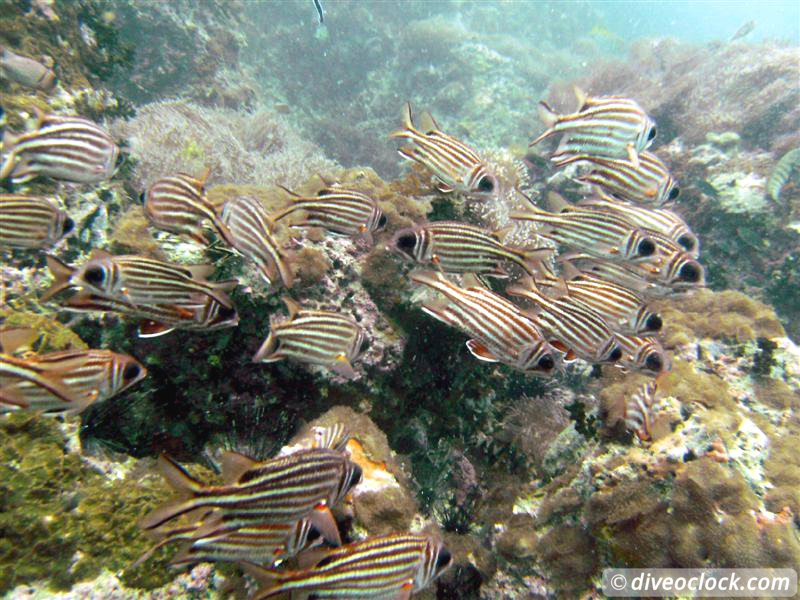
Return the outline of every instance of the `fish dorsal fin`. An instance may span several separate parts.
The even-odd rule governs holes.
[[[575,95],[578,102],[578,112],[585,108],[588,97],[588,95],[583,89],[576,85],[573,86],[573,91]]]
[[[197,489],[201,488],[202,484],[198,481],[190,476],[182,467],[166,455],[162,454],[159,458],[157,463],[159,469],[169,485],[182,495],[189,496]]]
[[[230,451],[224,451],[220,458],[222,475],[224,482],[229,485],[237,482],[245,472],[252,468],[258,462],[238,452]]]
[[[302,309],[302,308],[298,302],[287,295],[283,296],[282,300],[288,311],[290,319],[295,317]]]
[[[547,201],[549,209],[554,213],[561,213],[566,211],[570,209],[571,205],[561,195],[554,192],[549,192],[547,196]]]
[[[289,195],[294,198],[299,198],[303,197],[299,194],[280,184],[276,184],[276,186],[285,192]]]
[[[585,274],[581,271],[572,263],[566,260],[561,263],[563,278],[567,281],[571,281],[585,276]]]
[[[322,175],[320,172],[316,171],[315,174],[321,181],[326,188],[328,187],[332,187],[337,185],[336,181],[328,178]]]
[[[403,126],[407,129],[412,131],[415,129],[413,124],[412,111],[410,101],[406,101],[403,108],[403,116],[402,114]]]
[[[429,111],[424,111],[419,115],[418,126],[424,133],[429,134],[435,131],[441,131],[441,129],[436,121]]]
[[[204,186],[208,179],[210,175],[211,171],[211,166],[207,166],[204,171],[196,178],[201,187]]]
[[[31,349],[35,341],[40,337],[40,333],[34,329],[30,328],[11,328],[0,331],[0,352],[7,354],[13,354],[19,350]]]
[[[215,269],[214,265],[210,264],[196,264],[194,265],[184,265],[183,268],[190,273],[193,279],[199,280],[203,280],[207,279],[209,275],[213,273]]]
[[[486,345],[479,341],[474,339],[471,339],[466,342],[466,345],[471,354],[479,360],[486,362],[499,362],[499,359],[490,351]]]
[[[502,240],[510,233],[514,231],[516,226],[513,223],[506,226],[491,232],[491,236],[495,238],[498,241],[502,243]]]
[[[48,115],[44,110],[33,104],[32,108],[36,118],[36,122],[35,129],[40,129],[42,125],[46,122]]]

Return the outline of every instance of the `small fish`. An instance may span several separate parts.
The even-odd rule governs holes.
[[[0,247],[15,248],[48,248],[73,231],[75,224],[54,198],[22,195],[0,194]]]
[[[47,257],[47,263],[56,281],[42,296],[41,300],[47,300],[62,290],[71,287],[77,287],[107,298],[120,300],[137,306],[157,304],[194,308],[203,305],[207,296],[212,298],[227,308],[233,308],[232,302],[224,291],[236,286],[236,281],[211,282],[204,279],[214,268],[210,265],[180,265],[136,255],[123,255],[113,256],[103,251],[94,250],[89,261],[77,268],[66,265],[51,255]]]
[[[505,246],[500,240],[500,233],[491,233],[479,227],[464,223],[449,221],[440,221],[398,230],[390,243],[391,248],[402,253],[418,263],[431,264],[447,273],[469,273],[484,274],[499,277],[508,277],[508,272],[500,265],[504,261],[514,262],[531,275],[533,264],[552,254],[553,250],[548,248],[525,250]]]
[[[26,359],[19,359],[9,354],[1,353],[0,358],[0,379],[11,383],[0,387],[0,405],[3,405],[25,409],[30,403],[25,391],[38,395],[40,389],[45,390],[68,405],[75,405],[80,403],[81,399],[76,391],[71,388],[64,380],[65,374],[52,369],[49,370]],[[12,387],[18,382],[31,383],[35,387],[19,389]]]
[[[364,237],[371,246],[373,240],[373,234],[385,228],[387,221],[386,217],[373,199],[359,192],[335,186],[331,186],[320,190],[315,197],[303,197],[282,186],[278,186],[292,196],[292,203],[277,213],[272,220],[276,222],[298,211],[303,211],[307,214],[304,221],[293,223],[291,227],[321,227],[332,233],[352,237]]]
[[[586,305],[564,294],[551,298],[541,293],[537,285],[532,278],[524,278],[519,285],[510,286],[506,291],[509,295],[523,297],[533,301],[535,305],[532,313],[550,338],[548,342],[557,349],[566,353],[566,360],[578,357],[592,363],[616,363],[624,355],[615,335],[601,316]]]
[[[174,330],[187,330],[208,331],[237,326],[239,322],[238,314],[234,308],[225,307],[211,297],[204,297],[200,306],[192,309],[168,305],[135,305],[123,300],[109,298],[89,292],[81,291],[60,304],[66,309],[81,312],[110,312],[132,318],[141,319],[138,330],[139,338],[149,338],[164,335]]]
[[[427,314],[448,325],[461,330],[471,337],[466,344],[469,351],[479,360],[487,362],[500,362],[531,374],[550,375],[557,365],[557,353],[548,345],[537,323],[526,315],[514,304],[484,287],[477,284],[462,288],[450,282],[440,272],[414,272],[410,277],[412,282],[432,288],[445,296],[450,303],[442,305],[438,303],[425,303],[422,308]]]
[[[617,334],[617,338],[623,350],[623,358],[618,362],[620,366],[630,368],[637,371],[655,376],[670,370],[671,362],[657,339],[651,336],[629,336],[622,334]]]
[[[729,43],[737,40],[743,38],[753,31],[756,25],[756,21],[751,20],[744,23],[732,36],[729,40]]]
[[[119,155],[119,148],[107,132],[94,123],[82,117],[47,115],[37,111],[38,121],[35,130],[16,137],[13,141],[0,171],[0,181],[10,178],[13,184],[25,183],[39,176],[49,177],[53,179],[79,183],[95,183],[111,178]]]
[[[620,96],[591,97],[575,86],[574,90],[580,107],[574,114],[558,115],[544,102],[540,102],[539,115],[547,129],[529,145],[532,146],[553,135],[560,134],[564,135],[553,157],[556,163],[572,155],[586,155],[610,158],[627,159],[634,165],[639,166],[639,153],[648,147],[656,136],[655,124],[635,101]]]
[[[268,285],[279,279],[284,287],[289,288],[293,285],[294,278],[289,259],[283,252],[280,246],[271,233],[273,224],[263,204],[255,198],[240,196],[226,202],[222,211],[222,220],[228,226],[231,236],[231,245],[249,259],[255,262]]]
[[[7,79],[27,87],[47,92],[52,91],[58,81],[52,69],[38,61],[14,53],[6,47],[0,46],[0,74]]]
[[[57,373],[62,381],[73,393],[77,400],[68,404],[55,394],[29,381],[22,381],[0,375],[0,387],[6,392],[11,391],[16,396],[25,398],[25,406],[18,405],[9,408],[42,411],[47,414],[63,413],[78,414],[94,403],[106,400],[124,391],[147,376],[147,371],[143,365],[130,356],[115,353],[108,350],[94,350],[90,349],[55,352],[28,358],[29,362],[45,372]],[[4,407],[0,407],[2,413]]]
[[[560,158],[555,164],[558,168],[573,163],[587,163],[591,165],[591,171],[575,178],[579,181],[597,186],[606,192],[622,199],[640,203],[660,205],[677,199],[680,193],[680,189],[664,164],[657,156],[647,151],[643,151],[638,154],[639,162],[638,167],[627,160],[619,160],[587,155],[573,155]]]
[[[589,198],[579,201],[577,206],[603,210],[617,214],[639,227],[659,233],[677,244],[693,258],[697,258],[699,254],[699,240],[686,223],[679,215],[670,210],[659,208],[648,208],[617,200],[609,196],[601,195],[602,196]]]
[[[569,204],[557,194],[551,193],[549,197],[550,203],[556,212],[550,213],[539,208],[526,196],[530,206],[527,211],[511,212],[510,219],[531,221],[539,225],[537,233],[556,242],[599,257],[614,260],[634,261],[646,259],[656,253],[656,245],[646,232],[623,217],[604,211],[576,207]]]
[[[335,544],[340,544],[338,529],[329,508],[339,502],[361,478],[361,468],[351,462],[340,452],[328,449],[304,449],[291,454],[259,462],[234,452],[225,452],[222,457],[223,486],[205,485],[189,476],[180,466],[163,455],[159,460],[159,465],[167,481],[186,499],[170,502],[156,509],[143,519],[140,526],[145,529],[154,529],[179,516],[200,509],[222,508],[230,518],[253,517],[264,523],[286,523],[308,518],[325,538]]]
[[[185,235],[201,245],[208,246],[209,242],[203,232],[203,222],[208,221],[219,235],[228,245],[233,246],[232,234],[218,216],[214,207],[205,197],[205,183],[210,173],[210,168],[199,179],[184,173],[160,178],[142,195],[144,202],[144,211],[151,224],[157,228],[176,234]]]
[[[792,173],[800,167],[800,147],[786,152],[777,163],[771,174],[767,184],[767,190],[773,201],[778,201],[782,187],[787,183]]]
[[[653,420],[652,407],[656,398],[657,386],[655,381],[651,381],[642,386],[639,390],[630,396],[625,405],[624,418],[625,425],[628,430],[634,432],[639,439],[643,441],[648,441],[652,439],[652,428]]]
[[[500,191],[499,181],[484,160],[480,158],[476,152],[457,139],[442,132],[432,116],[426,112],[421,117],[420,130],[413,123],[410,102],[405,104],[403,119],[404,129],[392,133],[389,137],[408,140],[411,144],[398,149],[401,155],[422,165],[432,171],[436,180],[435,186],[441,193],[459,192],[481,199],[496,197]]]
[[[563,262],[564,279],[553,276],[544,276],[536,279],[538,287],[553,288],[560,292],[564,292],[576,300],[581,302],[601,316],[615,333],[641,334],[659,332],[663,323],[661,317],[648,308],[646,299],[639,293],[617,283],[593,275],[580,272],[575,266],[568,262]]]
[[[693,253],[686,252],[684,248],[670,238],[657,231],[647,229],[648,236],[656,243],[656,251],[653,256],[637,264],[629,264],[630,270],[648,272],[656,282],[673,287],[701,287],[705,285],[704,270],[700,264],[695,260]]]
[[[440,543],[427,535],[403,534],[389,534],[374,537],[325,552],[315,566],[295,571],[276,571],[245,564],[245,570],[265,585],[254,595],[254,600],[261,600],[273,597],[284,592],[303,592],[315,598],[392,598],[407,600],[412,593],[422,590],[447,569],[452,562],[451,552]]]
[[[285,296],[283,300],[289,312],[289,318],[284,322],[272,325],[269,335],[254,357],[253,362],[275,362],[288,358],[307,363],[325,366],[342,376],[351,379],[357,377],[351,363],[358,357],[365,339],[364,330],[350,317],[334,312],[302,309],[295,301]]]

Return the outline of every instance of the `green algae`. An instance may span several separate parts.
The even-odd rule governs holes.
[[[52,590],[65,590],[78,581],[95,578],[104,569],[120,573],[124,584],[144,588],[158,587],[171,580],[173,575],[165,568],[153,568],[153,563],[130,571],[125,569],[151,544],[139,531],[137,523],[143,514],[165,500],[168,494],[159,477],[146,474],[110,481],[87,465],[80,456],[67,448],[67,440],[56,421],[29,414],[14,414],[0,418],[0,507],[0,594],[17,585],[45,581]]]

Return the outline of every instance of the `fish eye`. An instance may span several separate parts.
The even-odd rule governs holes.
[[[388,220],[387,216],[384,214],[382,214],[379,219],[378,222],[378,228],[380,229],[384,228],[387,224]]]
[[[700,268],[696,265],[692,263],[686,263],[681,267],[679,271],[679,275],[681,280],[686,282],[695,283],[700,281],[701,273]]]
[[[647,257],[653,255],[656,249],[654,242],[649,239],[643,239],[638,245],[638,255],[642,257]]]
[[[677,240],[678,244],[686,250],[690,251],[694,250],[695,246],[695,239],[691,236],[686,234],[681,236]]]
[[[452,559],[452,556],[450,552],[446,547],[442,547],[439,552],[436,563],[436,572],[442,571],[449,566]]]
[[[482,192],[490,192],[494,191],[495,187],[495,183],[492,177],[487,175],[481,178],[478,183],[478,189]]]
[[[105,279],[105,270],[101,267],[91,267],[85,271],[84,278],[87,283],[95,285],[103,283]]]
[[[62,235],[66,235],[70,233],[75,228],[75,223],[73,219],[68,216],[64,221],[62,229]]]
[[[123,379],[127,381],[137,378],[141,373],[141,369],[138,365],[134,364],[130,364],[124,369],[123,374]]]
[[[398,237],[397,242],[397,248],[403,251],[407,252],[411,252],[415,248],[417,239],[415,233],[408,233],[402,235]]]
[[[139,195],[139,200],[141,204],[145,204],[147,196],[146,191],[142,191]]]
[[[680,194],[680,189],[678,186],[674,186],[670,191],[668,197],[669,200],[674,200],[678,198]]]
[[[656,332],[661,330],[663,324],[662,320],[660,316],[656,314],[651,314],[646,321],[645,326],[646,331],[652,332]]]
[[[622,358],[622,351],[618,345],[615,345],[613,350],[608,354],[608,360],[612,362],[616,362]]]
[[[652,141],[656,137],[657,131],[655,126],[653,126],[650,130],[648,134],[648,141]]]
[[[545,371],[549,371],[555,367],[555,362],[551,354],[547,354],[541,358],[538,362],[538,367]]]
[[[663,365],[663,361],[661,357],[658,353],[653,352],[649,354],[645,362],[645,367],[649,370],[653,372],[661,372]]]

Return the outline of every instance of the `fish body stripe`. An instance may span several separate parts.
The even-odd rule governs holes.
[[[622,197],[629,200],[653,204],[662,204],[669,200],[675,182],[666,167],[657,156],[644,150],[639,155],[639,167],[626,160],[616,160],[586,155],[569,158],[556,163],[558,167],[571,162],[586,162],[591,164],[591,171],[585,175],[579,176],[579,180],[599,186],[605,191]]]
[[[649,336],[630,336],[617,334],[617,338],[623,350],[624,356],[620,363],[627,366],[656,375],[660,374],[664,370],[669,368],[668,363],[668,359],[660,343],[655,337]],[[657,356],[658,360],[657,364],[658,368],[653,372],[650,368],[647,360]]]
[[[777,202],[779,198],[781,189],[787,182],[792,174],[800,165],[800,147],[789,151],[781,157],[770,176],[767,185],[767,191],[772,200]]]
[[[183,233],[202,238],[202,226],[203,220],[207,220],[220,232],[219,220],[213,206],[204,196],[203,182],[185,174],[180,174],[173,176],[163,177],[154,183],[147,192],[145,204],[145,213],[152,224],[157,228],[179,234]]]
[[[329,190],[324,190],[317,196],[313,198],[296,198],[288,208],[281,212],[277,220],[293,212],[300,210],[306,211],[307,215],[304,225],[318,226],[343,235],[353,236],[366,232],[375,232],[379,227],[380,218],[383,214],[375,201],[371,198],[358,192],[333,188]]]
[[[361,327],[350,318],[339,314],[323,311],[301,311],[292,319],[272,327],[272,334],[279,340],[278,354],[317,364],[328,364],[340,357],[353,359],[357,354],[365,336]]]

